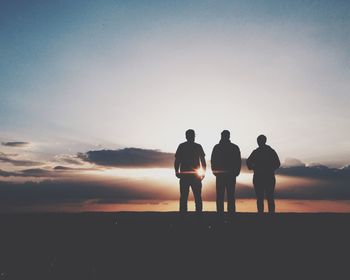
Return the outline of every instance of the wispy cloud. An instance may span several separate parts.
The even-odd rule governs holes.
[[[300,160],[295,158],[286,158],[283,164],[281,165],[284,167],[301,167],[299,166],[303,167],[307,165]]]
[[[59,154],[61,155],[56,155],[54,159],[55,162],[68,164],[75,165],[80,165],[84,164],[84,162],[81,158],[76,155],[64,154]]]
[[[3,154],[5,153],[0,152],[0,162],[8,163],[13,165],[16,166],[36,166],[43,165],[43,163],[41,162],[29,160],[22,160],[16,159],[12,156],[14,155]]]

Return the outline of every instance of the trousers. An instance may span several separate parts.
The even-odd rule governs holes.
[[[216,176],[216,200],[217,212],[219,213],[223,213],[224,211],[224,203],[225,191],[227,195],[227,211],[233,213],[236,211],[235,202],[235,193],[236,177],[231,174],[221,174]]]
[[[202,212],[202,200],[201,196],[202,184],[201,179],[194,175],[188,175],[183,177],[180,180],[180,212],[185,213],[183,212],[187,212],[187,208],[189,192],[191,186],[195,201],[196,212]]]
[[[264,211],[264,199],[266,195],[266,197],[268,204],[268,209],[270,213],[274,213],[275,212],[275,208],[274,193],[276,181],[275,179],[275,175],[270,173],[266,174],[257,174],[255,173],[253,178],[253,182],[256,195],[257,199],[257,209],[259,213],[263,213]]]

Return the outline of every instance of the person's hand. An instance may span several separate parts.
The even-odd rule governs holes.
[[[201,181],[203,180],[205,176],[206,170],[203,170],[203,173],[199,176]]]

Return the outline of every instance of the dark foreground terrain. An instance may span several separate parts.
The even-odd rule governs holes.
[[[199,279],[203,278],[222,279],[245,279],[254,277],[281,279],[291,278],[298,279],[313,279],[320,276],[330,279],[348,278],[350,268],[350,214],[277,214],[273,216],[242,213],[230,218],[218,219],[215,213],[204,213],[201,218],[192,213],[184,220],[179,219],[178,213],[124,213],[41,214],[0,214],[1,229],[0,236],[0,279],[126,279],[130,278],[151,279],[157,278],[168,279]]]

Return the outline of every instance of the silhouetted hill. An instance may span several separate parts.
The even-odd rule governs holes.
[[[46,214],[0,214],[1,230],[0,249],[0,279],[124,279],[128,278],[149,279],[157,278],[168,279],[188,279],[192,276],[196,279],[205,278],[220,279],[227,276],[234,280],[239,276],[245,279],[254,277],[283,279],[288,276],[294,279],[314,278],[320,275],[332,279],[336,279],[347,270],[348,262],[350,227],[350,214],[277,214],[272,216],[243,213],[238,214],[233,218],[218,219],[215,213],[204,213],[200,219],[193,212],[184,220],[179,219],[177,212],[157,213],[153,212],[139,213],[120,212],[116,213]]]

